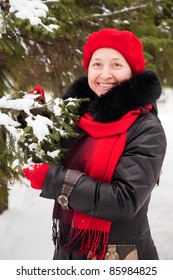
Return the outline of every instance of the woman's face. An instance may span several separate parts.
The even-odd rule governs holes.
[[[94,52],[91,58],[88,69],[88,82],[91,89],[99,96],[106,93],[109,90],[122,82],[131,78],[132,74],[131,68],[121,53],[120,53],[114,49],[110,48],[100,48]]]

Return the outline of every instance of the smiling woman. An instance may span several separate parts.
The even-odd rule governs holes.
[[[81,77],[72,84],[64,95],[64,99],[71,97],[81,98],[86,97],[90,100],[80,105],[80,118],[76,123],[76,131],[80,134],[75,138],[71,138],[62,144],[70,149],[62,161],[48,166],[41,164],[34,167],[30,170],[23,170],[26,176],[35,187],[42,189],[41,197],[55,200],[53,212],[53,238],[55,246],[54,259],[79,260],[95,260],[99,259],[114,260],[159,259],[158,254],[151,235],[147,215],[151,194],[154,187],[158,183],[166,149],[166,139],[164,131],[157,114],[156,100],[161,96],[161,84],[155,73],[151,71],[145,71],[145,62],[142,43],[132,32],[107,28],[90,34],[84,47],[83,54],[83,66],[87,76]],[[44,183],[37,187],[38,181]]]
[[[106,93],[110,89],[124,81],[129,79],[132,75],[132,73],[131,69],[129,65],[121,53],[111,48],[101,48],[97,50],[96,50],[92,56],[89,64],[88,71],[88,83],[91,89],[99,96]]]

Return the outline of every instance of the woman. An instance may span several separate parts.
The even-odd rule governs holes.
[[[145,62],[142,43],[132,32],[107,28],[90,34],[84,47],[83,58],[83,66],[87,75],[76,80],[67,91],[64,98],[73,97],[88,97],[89,101],[80,106],[80,120],[76,124],[76,129],[79,133],[78,137],[67,141],[63,144],[71,148],[61,163],[54,164],[50,166],[45,164],[35,166],[32,171],[24,170],[24,174],[35,188],[42,187],[41,197],[55,199],[53,214],[54,222],[58,221],[60,231],[53,236],[56,244],[54,259],[158,259],[158,255],[150,233],[150,227],[148,222],[147,213],[152,190],[158,182],[166,150],[166,140],[163,128],[157,115],[156,100],[161,96],[161,84],[156,74],[151,71],[145,71]]]

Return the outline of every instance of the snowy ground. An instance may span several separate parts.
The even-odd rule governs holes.
[[[53,246],[51,238],[51,218],[53,203],[53,201],[46,200],[39,197],[39,192],[23,185],[18,184],[11,186],[9,201],[9,209],[0,216],[0,260],[52,260]],[[168,145],[167,152],[163,168],[160,182],[160,186],[155,188],[152,196],[149,213],[149,217],[152,234],[159,252],[160,259],[165,260],[173,260],[173,242],[172,244],[173,228],[172,224],[173,218],[173,176],[172,172],[173,138],[172,128],[173,118],[173,92],[170,91],[168,101],[165,103],[159,103],[159,115],[167,136]]]

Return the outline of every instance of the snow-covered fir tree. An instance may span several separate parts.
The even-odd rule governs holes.
[[[6,141],[7,149],[8,168],[10,173],[20,177],[22,168],[25,164],[33,162],[34,163],[49,163],[58,162],[67,151],[61,147],[61,138],[73,137],[78,136],[74,130],[75,123],[78,119],[78,109],[81,103],[86,101],[86,99],[69,98],[65,100],[58,98],[52,99],[47,103],[45,99],[44,89],[40,86],[36,86],[33,90],[28,93],[23,93],[22,98],[12,99],[9,97],[5,96],[0,99],[0,126],[5,128],[7,139]]]

